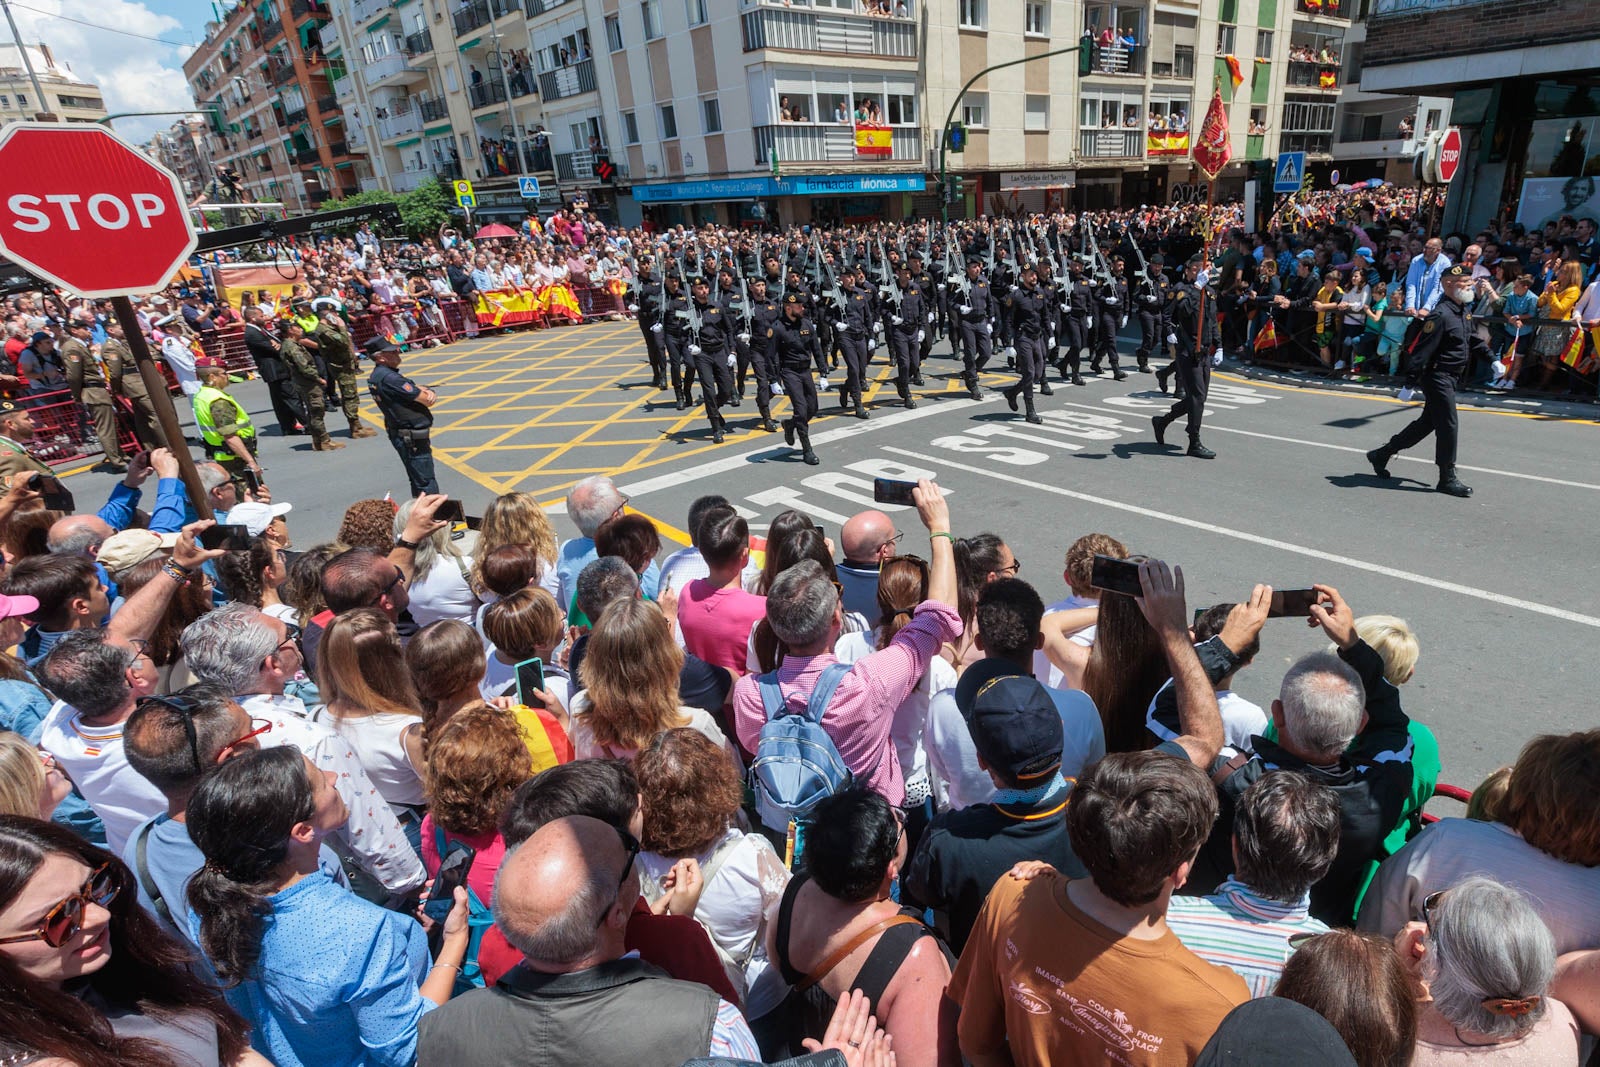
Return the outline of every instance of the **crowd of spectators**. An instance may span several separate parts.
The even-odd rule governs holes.
[[[528,493],[497,497],[465,543],[434,517],[443,496],[352,503],[335,544],[295,547],[288,510],[220,481],[214,503],[253,536],[245,549],[205,549],[170,453],[135,462],[98,515],[73,514],[12,476],[0,514],[0,916],[0,1056],[17,1065],[503,1064],[531,1055],[551,1065],[778,1062],[921,1067],[1013,1063],[1501,1065],[1577,1066],[1600,1030],[1600,731],[1534,736],[1473,794],[1466,816],[1423,822],[1441,767],[1434,733],[1405,710],[1407,688],[1425,662],[1423,638],[1393,614],[1359,614],[1334,587],[1317,585],[1309,619],[1328,646],[1281,667],[1266,585],[1214,606],[1189,603],[1182,572],[1100,532],[1061,546],[1067,594],[1047,607],[1000,534],[978,530],[926,480],[915,489],[916,529],[869,510],[843,524],[837,546],[798,511],[777,517],[760,544],[728,500],[704,495],[689,510],[691,544],[664,558],[659,534],[607,477],[588,477],[568,493],[566,541]],[[1141,596],[1095,588],[1093,562],[1102,555],[1135,563]],[[148,516],[137,509],[152,474],[157,498]]]

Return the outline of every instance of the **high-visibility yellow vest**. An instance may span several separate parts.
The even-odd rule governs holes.
[[[247,442],[253,439],[256,434],[248,412],[226,392],[211,386],[202,386],[193,396],[194,415],[205,442],[213,451],[213,458],[217,460],[232,460],[238,458],[226,447],[224,437],[217,430],[211,414],[212,405],[218,400],[227,400],[235,410],[234,422],[238,427],[238,437]]]

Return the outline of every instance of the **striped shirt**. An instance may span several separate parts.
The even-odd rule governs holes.
[[[1314,935],[1328,931],[1327,925],[1309,915],[1309,893],[1298,902],[1288,903],[1262,897],[1231,876],[1210,897],[1172,896],[1166,915],[1166,924],[1185,946],[1206,961],[1232,969],[1248,984],[1253,999],[1270,995],[1294,946],[1289,940],[1296,935]]]

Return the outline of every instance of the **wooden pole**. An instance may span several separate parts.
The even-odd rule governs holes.
[[[167,383],[156,365],[132,304],[128,296],[112,297],[112,304],[162,429],[170,450],[177,460],[192,508],[200,519],[212,519],[213,513],[172,403]]]
[[[1195,350],[1197,358],[1208,358],[1209,354],[1203,352],[1204,344],[1204,329],[1206,310],[1206,293],[1209,285],[1211,225],[1211,215],[1214,205],[1214,178],[1208,178],[1207,208],[1202,236],[1202,269],[1207,272],[1207,284],[1200,287],[1196,346]]]

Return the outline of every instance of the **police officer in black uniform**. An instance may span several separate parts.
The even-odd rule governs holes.
[[[1164,339],[1169,330],[1165,317],[1171,286],[1163,270],[1163,257],[1154,254],[1148,259],[1145,274],[1137,280],[1132,297],[1141,332],[1141,340],[1136,356],[1138,370],[1143,373],[1150,373],[1149,360],[1152,354],[1163,350]]]
[[[665,281],[665,297],[660,310],[663,339],[668,357],[677,410],[685,410],[692,401],[692,389],[694,369],[693,358],[688,351],[691,344],[689,297],[682,289],[682,278],[676,274],[667,274]]]
[[[1034,385],[1037,380],[1044,395],[1052,394],[1048,384],[1044,381],[1046,340],[1051,297],[1047,289],[1038,285],[1036,266],[1030,262],[1023,265],[1020,285],[1004,299],[1010,324],[1017,367],[1021,376],[1019,382],[1002,391],[1013,413],[1018,411],[1017,398],[1019,393],[1024,397],[1026,422],[1042,423],[1042,419],[1034,409]]]
[[[868,287],[856,284],[860,274],[855,267],[846,267],[841,273],[840,282],[845,298],[845,310],[836,332],[845,367],[845,379],[840,388],[841,409],[853,402],[854,415],[859,419],[866,419],[868,415],[863,403],[863,393],[873,342],[873,328],[876,320],[875,295]]]
[[[1081,261],[1073,257],[1068,263],[1069,290],[1063,295],[1064,343],[1063,372],[1070,384],[1077,386],[1086,385],[1081,375],[1081,353],[1092,346],[1094,321],[1097,307],[1094,288],[1086,275]],[[1065,374],[1070,369],[1070,377]]]
[[[1172,286],[1169,313],[1173,333],[1169,337],[1174,344],[1176,373],[1186,389],[1186,394],[1164,415],[1153,416],[1152,422],[1158,444],[1165,445],[1164,435],[1168,425],[1183,415],[1187,416],[1186,428],[1189,440],[1188,457],[1214,459],[1216,454],[1201,443],[1200,433],[1212,362],[1206,353],[1211,351],[1216,335],[1215,320],[1208,308],[1202,309],[1202,291],[1197,281],[1202,262],[1197,255],[1186,264],[1182,281]],[[1203,318],[1208,336],[1199,339],[1201,348],[1196,352],[1198,332]]]
[[[648,360],[652,374],[652,388],[664,390],[667,384],[667,358],[662,336],[661,324],[662,288],[659,279],[652,270],[654,260],[647,256],[642,259],[639,273],[629,292],[629,310],[634,313],[645,342]]]
[[[722,406],[739,406],[739,402],[733,391],[732,363],[737,362],[730,347],[737,325],[720,304],[709,301],[709,283],[703,277],[698,277],[690,284],[695,313],[699,315],[699,328],[688,349],[701,383],[705,412],[712,430],[712,442],[723,443],[727,425],[719,413]]]
[[[1436,491],[1461,498],[1469,497],[1473,491],[1456,477],[1458,426],[1455,392],[1461,377],[1475,361],[1487,362],[1492,358],[1484,340],[1469,326],[1467,312],[1475,292],[1471,269],[1458,264],[1445,271],[1442,277],[1442,298],[1424,321],[1407,355],[1404,399],[1420,385],[1425,404],[1418,418],[1395,435],[1388,443],[1365,454],[1379,478],[1391,478],[1387,465],[1392,456],[1424,440],[1430,433],[1436,435],[1436,462],[1440,472]]]
[[[756,377],[756,403],[762,419],[761,428],[768,432],[774,432],[779,428],[771,416],[770,407],[776,374],[772,366],[768,345],[768,330],[781,314],[781,306],[767,291],[765,278],[757,277],[749,281],[749,321],[747,329],[750,339],[747,344],[749,364]]]
[[[811,376],[811,367],[814,362],[823,389],[828,388],[827,369],[820,341],[810,320],[805,314],[805,300],[799,293],[786,294],[781,315],[768,330],[769,352],[780,377],[784,394],[790,398],[792,415],[784,424],[785,441],[792,447],[797,437],[802,447],[802,460],[810,466],[820,462],[812,448],[809,438],[809,422],[816,414],[819,408],[817,387]]]
[[[1108,359],[1115,381],[1127,380],[1128,374],[1120,368],[1117,347],[1117,332],[1128,313],[1128,285],[1123,273],[1123,262],[1119,256],[1114,263],[1111,278],[1102,279],[1096,293],[1097,315],[1096,326],[1097,334],[1094,354],[1090,364],[1091,373],[1100,374],[1102,359]]]
[[[375,366],[368,380],[369,392],[384,418],[389,438],[406,469],[411,496],[440,492],[435,476],[430,437],[434,419],[430,409],[438,399],[433,389],[418,385],[400,372],[401,354],[397,346],[379,335],[368,342],[364,349]]]
[[[972,399],[979,400],[984,396],[978,384],[978,374],[986,365],[992,356],[992,320],[1000,312],[994,292],[983,275],[981,261],[974,256],[966,261],[967,292],[961,295],[958,290],[952,293],[952,301],[965,301],[954,308],[963,362],[963,377]]]
[[[919,348],[924,330],[924,303],[921,291],[912,278],[910,267],[902,261],[896,269],[898,304],[890,304],[885,309],[889,316],[888,339],[891,356],[895,362],[897,391],[907,409],[916,408],[916,402],[910,391]]]
[[[995,261],[990,273],[990,285],[1001,302],[1017,285],[1017,273],[1013,265],[1007,258],[1007,249],[998,243],[998,235],[994,234],[989,238],[995,245]],[[998,337],[997,342],[1003,349],[1011,347],[1012,341],[1009,317],[1002,308],[997,324]]]
[[[923,387],[925,383],[921,370],[922,363],[929,358],[934,337],[934,328],[938,298],[937,285],[932,275],[926,268],[924,255],[921,250],[914,248],[908,254],[911,270],[911,278],[918,290],[923,304],[923,314],[920,324],[918,346],[913,357],[911,380],[912,386]]]

